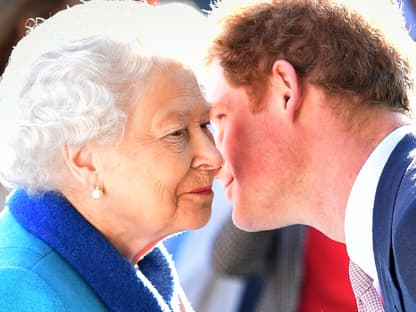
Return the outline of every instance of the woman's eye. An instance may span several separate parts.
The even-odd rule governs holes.
[[[207,129],[211,134],[214,134],[215,130],[213,124],[211,122],[208,122],[201,124],[201,128],[203,129]]]
[[[179,137],[184,137],[182,136],[186,135],[186,129],[179,129],[181,130],[177,130],[169,134],[169,136],[178,138]]]
[[[201,128],[206,129],[210,129],[211,127],[211,123],[210,122],[206,122],[201,124]]]

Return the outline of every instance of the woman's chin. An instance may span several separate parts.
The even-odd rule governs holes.
[[[200,229],[206,225],[209,221],[211,216],[211,209],[209,208],[210,209],[205,209],[204,213],[202,213],[198,216],[194,218],[193,219],[192,221],[188,223],[186,230],[196,230]]]

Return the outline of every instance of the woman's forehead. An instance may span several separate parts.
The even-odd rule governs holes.
[[[144,123],[147,119],[159,124],[176,120],[197,119],[204,118],[209,115],[210,107],[203,96],[198,83],[191,71],[182,67],[178,66],[169,69],[152,73],[145,92],[137,102],[133,103],[131,113],[138,116]]]
[[[170,66],[164,70],[153,73],[148,86],[148,92],[146,92],[147,96],[158,100],[161,106],[172,106],[174,107],[178,106],[177,109],[190,109],[188,107],[197,106],[203,106],[207,105],[202,94],[200,87],[192,71],[191,70],[180,65],[173,65],[175,66]],[[165,108],[168,109],[172,109],[169,107]],[[187,107],[180,107],[183,105]]]

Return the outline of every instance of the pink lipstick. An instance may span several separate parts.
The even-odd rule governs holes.
[[[194,194],[209,195],[213,193],[212,188],[212,186],[206,186],[208,187],[203,187],[195,189],[189,192],[190,193]]]

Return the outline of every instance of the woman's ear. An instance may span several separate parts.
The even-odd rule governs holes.
[[[295,69],[292,64],[285,60],[280,60],[275,61],[272,68],[272,72],[271,83],[274,88],[275,94],[280,97],[282,101],[279,101],[279,103],[283,103],[283,109],[287,112],[289,119],[293,122],[295,119],[301,104],[300,91],[300,87],[297,74]]]
[[[94,165],[93,158],[92,154],[90,150],[87,146],[75,147],[71,147],[65,144],[62,148],[62,153],[66,163],[72,174],[81,184],[88,185],[92,189],[97,185],[98,179],[98,174],[95,166]]]

